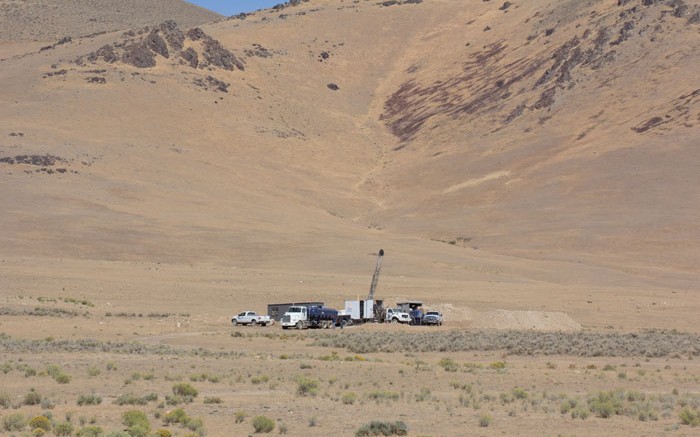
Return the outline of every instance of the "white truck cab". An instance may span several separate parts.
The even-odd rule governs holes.
[[[410,315],[398,308],[387,308],[386,310],[385,321],[388,323],[410,323],[411,319]]]
[[[305,306],[290,306],[284,314],[281,319],[280,325],[285,329],[292,327],[298,327],[303,326],[307,323],[308,319],[308,308]]]

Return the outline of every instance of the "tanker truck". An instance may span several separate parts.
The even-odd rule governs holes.
[[[283,329],[294,327],[298,329],[315,328],[329,328],[337,326],[344,326],[349,316],[339,314],[338,310],[321,306],[307,305],[295,305],[288,308],[282,317],[280,323]]]

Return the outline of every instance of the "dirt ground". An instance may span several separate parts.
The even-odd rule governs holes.
[[[370,421],[403,422],[412,436],[499,435],[693,435],[697,429],[681,423],[682,410],[696,411],[700,405],[700,367],[696,352],[666,356],[620,356],[612,349],[600,356],[524,355],[495,350],[414,352],[417,343],[397,352],[356,353],[344,348],[317,345],[319,338],[368,333],[379,342],[406,334],[431,334],[437,343],[454,331],[475,332],[492,329],[516,329],[522,332],[618,333],[642,331],[644,320],[655,320],[661,329],[680,324],[677,318],[662,305],[674,303],[672,292],[638,309],[648,315],[639,318],[613,303],[589,314],[588,293],[579,305],[557,305],[545,294],[532,293],[540,298],[514,302],[508,293],[482,289],[470,283],[470,296],[458,298],[447,290],[425,303],[445,313],[444,327],[416,327],[372,324],[335,330],[283,331],[279,325],[264,327],[230,326],[230,316],[244,309],[267,310],[257,302],[292,301],[307,285],[336,308],[343,297],[340,292],[322,293],[334,284],[367,282],[368,276],[338,278],[334,275],[233,268],[155,264],[73,261],[5,259],[1,265],[4,284],[0,330],[3,334],[0,385],[8,406],[0,411],[3,420],[19,412],[26,420],[44,414],[56,424],[71,423],[75,431],[96,425],[107,433],[125,429],[121,414],[131,409],[145,412],[152,430],[165,429],[176,435],[252,435],[254,417],[265,416],[275,422],[274,434],[303,435],[353,435]],[[426,285],[420,279],[386,276],[380,280],[380,291],[397,299],[411,295],[408,290]],[[189,402],[174,396],[173,386],[182,383],[190,384],[199,394]],[[186,411],[191,429],[165,419],[178,407]],[[39,405],[24,405],[32,389],[42,397]],[[689,312],[697,310],[698,300],[684,302]],[[276,292],[294,281],[297,291]],[[118,405],[120,398],[143,403]],[[85,405],[86,399],[101,399],[98,405]],[[93,271],[89,277],[75,272]],[[55,375],[68,375],[68,382]]]

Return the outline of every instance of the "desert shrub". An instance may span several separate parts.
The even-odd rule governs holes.
[[[445,357],[441,359],[438,363],[445,371],[450,372],[456,372],[459,370],[459,366],[455,361],[450,358]]]
[[[77,400],[77,405],[79,406],[90,405],[97,405],[101,404],[102,400],[100,396],[93,393],[94,394],[84,395],[79,395],[78,399]]]
[[[219,404],[223,403],[222,399],[219,397],[211,396],[213,397],[205,397],[203,401],[204,404]]]
[[[19,431],[23,430],[26,425],[26,421],[24,417],[21,413],[16,413],[3,417],[3,429],[7,431]]]
[[[408,433],[408,429],[405,423],[401,421],[391,422],[373,421],[362,426],[356,431],[355,436],[360,437],[378,436],[407,435]]]
[[[165,400],[166,404],[176,406],[174,405],[179,405],[185,403],[186,399],[181,396],[165,395]],[[188,398],[188,401],[191,402],[191,398]]]
[[[317,380],[306,377],[299,377],[297,380],[298,385],[297,390],[297,394],[301,396],[315,396],[318,391],[319,382]]]
[[[131,437],[131,436],[128,432],[120,430],[116,431],[111,431],[104,436],[106,437]]]
[[[481,415],[479,418],[479,426],[482,427],[488,427],[491,423],[492,421],[492,417],[489,415]]]
[[[247,413],[243,411],[237,411],[235,414],[235,423],[242,423],[245,419],[247,417]]]
[[[169,430],[165,429],[159,429],[153,434],[158,437],[172,437],[173,435]]]
[[[37,416],[29,420],[28,425],[32,430],[39,429],[44,430],[42,431],[47,431],[51,430],[51,421],[46,416],[40,415],[42,416]]]
[[[2,407],[5,409],[7,409],[11,407],[12,401],[11,403],[11,398],[9,394],[2,392],[0,392],[0,407]]]
[[[114,404],[119,405],[145,405],[149,402],[153,401],[157,401],[158,397],[156,393],[152,393],[139,397],[132,394],[123,394],[118,397],[114,402]]]
[[[525,390],[521,388],[517,387],[512,390],[512,392],[513,396],[517,399],[526,399],[528,398],[528,394],[526,390]]]
[[[101,370],[99,368],[91,366],[91,367],[88,368],[88,376],[93,377],[99,376],[101,374]]]
[[[272,431],[275,427],[275,422],[271,419],[265,416],[258,416],[253,419],[253,427],[256,433],[268,433]]]
[[[415,395],[415,400],[418,402],[429,401],[432,397],[431,391],[429,388],[423,387],[418,394]]]
[[[288,428],[286,424],[282,423],[280,425],[279,423],[278,429],[280,434],[287,434],[288,432]]]
[[[696,410],[691,409],[690,407],[685,407],[679,414],[679,416],[682,424],[687,425],[694,427],[700,425],[700,413]]]
[[[70,376],[63,372],[60,366],[53,364],[49,364],[46,369],[46,373],[54,379],[54,380],[60,384],[66,384],[70,382],[71,378]]]
[[[561,414],[566,414],[568,413],[577,406],[577,401],[574,399],[564,399],[563,401],[562,399],[560,406],[560,410]]]
[[[138,410],[130,410],[122,413],[122,422],[127,428],[127,432],[133,437],[146,437],[150,431],[150,424],[146,415],[146,414]]]
[[[101,437],[104,433],[104,432],[101,427],[97,426],[86,426],[77,431],[76,436],[79,437]]]
[[[55,403],[52,399],[44,397],[41,401],[40,404],[43,409],[45,409],[49,410],[54,408],[55,407]]]
[[[373,391],[368,394],[368,397],[372,400],[378,401],[385,400],[398,400],[400,396],[398,392],[382,391]]]
[[[204,425],[202,420],[198,418],[192,418],[187,422],[186,426],[188,429],[196,433],[197,435],[202,436],[205,434],[204,431]]]
[[[357,398],[357,395],[353,392],[345,392],[341,397],[343,404],[350,405],[354,404]]]
[[[42,397],[41,395],[32,388],[29,393],[26,394],[23,402],[25,406],[26,405],[30,406],[34,405],[38,405],[41,403]]]
[[[164,419],[165,425],[177,423],[180,424],[185,425],[189,422],[190,418],[182,408],[176,408],[165,415]]]
[[[621,414],[623,410],[622,402],[616,392],[606,392],[602,391],[588,399],[588,405],[591,412],[601,418],[609,418],[615,415]]]
[[[63,436],[71,436],[73,433],[74,429],[73,425],[69,422],[62,422],[55,425],[53,431],[55,435],[60,437]]]
[[[173,385],[172,390],[174,395],[181,396],[186,399],[192,399],[198,396],[198,392],[195,388],[190,385],[186,383],[180,383]]]

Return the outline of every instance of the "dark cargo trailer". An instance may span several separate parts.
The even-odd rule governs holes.
[[[286,311],[292,306],[319,307],[323,307],[325,302],[293,302],[295,303],[290,303],[268,304],[268,314],[272,320],[273,319],[278,322],[279,322]]]

